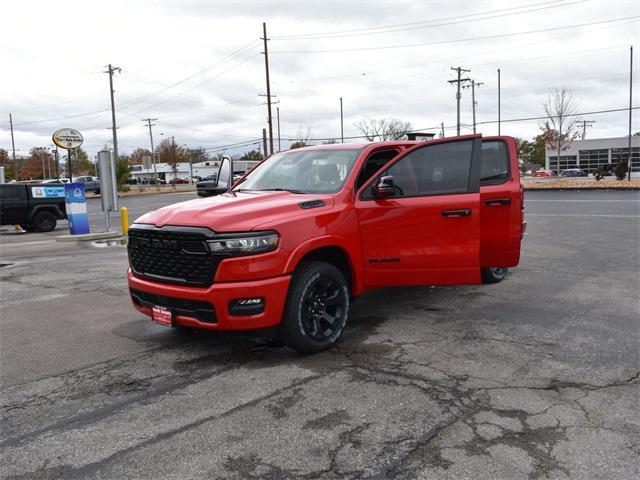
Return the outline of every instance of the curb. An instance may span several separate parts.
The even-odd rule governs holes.
[[[68,234],[60,235],[55,237],[57,242],[72,242],[87,241],[107,239],[112,239],[122,237],[122,233],[115,231],[111,232],[101,232],[85,234],[75,235]]]
[[[141,196],[150,195],[165,194],[188,193],[197,193],[196,189],[178,189],[174,190],[147,191],[139,192],[118,192],[118,198],[133,196]],[[88,196],[85,198],[101,198],[101,194],[86,195]]]

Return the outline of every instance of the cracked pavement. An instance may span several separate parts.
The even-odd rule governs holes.
[[[634,479],[640,477],[640,370],[639,277],[640,195],[636,192],[527,192],[528,234],[523,243],[522,263],[501,284],[469,287],[389,288],[366,294],[354,302],[348,329],[337,349],[307,357],[250,335],[206,332],[178,333],[150,323],[130,306],[125,280],[126,252],[122,247],[98,247],[51,243],[48,234],[0,237],[0,259],[10,265],[0,268],[0,376],[2,380],[1,474],[3,479],[121,479],[125,478],[316,479]],[[183,200],[185,196],[161,195],[148,198],[127,198],[131,208],[140,210]]]

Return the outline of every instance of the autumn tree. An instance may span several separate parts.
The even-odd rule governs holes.
[[[204,147],[198,147],[196,148],[188,148],[185,150],[185,154],[187,161],[191,161],[192,163],[203,162],[209,160],[209,155]]]
[[[185,148],[176,144],[172,139],[165,139],[160,143],[156,149],[156,153],[159,163],[166,163],[172,168],[174,175],[177,174],[177,168],[179,163],[188,161]]]
[[[575,97],[573,91],[563,87],[554,89],[549,92],[547,100],[543,104],[544,111],[548,118],[542,126],[540,127],[544,136],[546,146],[557,154],[558,170],[560,167],[560,160],[561,152],[567,150],[572,142],[579,136],[579,132],[576,127],[579,120],[575,115],[580,102]]]
[[[410,122],[404,122],[398,119],[381,119],[379,120],[371,118],[372,119],[364,119],[354,124],[358,129],[370,142],[377,141],[387,141],[403,139],[412,128]]]
[[[151,151],[146,148],[136,148],[128,157],[129,164],[134,165],[139,165],[143,163],[143,156],[147,156],[151,157]],[[121,155],[120,158],[124,158]]]

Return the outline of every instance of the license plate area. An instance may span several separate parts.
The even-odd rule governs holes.
[[[152,315],[151,317],[154,322],[169,327],[173,326],[174,319],[173,312],[165,307],[156,305],[152,307]]]

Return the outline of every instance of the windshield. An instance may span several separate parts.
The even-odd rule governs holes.
[[[255,168],[234,191],[251,190],[285,190],[297,193],[334,193],[341,189],[359,154],[361,149],[329,149],[325,150],[290,151],[276,154]]]

